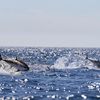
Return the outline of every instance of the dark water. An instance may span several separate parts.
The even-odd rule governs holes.
[[[30,69],[31,70],[27,72],[23,72],[17,75],[15,73],[15,75],[9,72],[1,74],[0,75],[0,100],[100,100],[100,70],[89,61],[85,59],[87,54],[89,58],[94,59],[96,59],[94,60],[100,59],[100,50],[99,48],[95,49],[75,48],[0,48],[0,52],[5,59],[10,58],[16,58],[16,56],[24,61],[29,65]]]

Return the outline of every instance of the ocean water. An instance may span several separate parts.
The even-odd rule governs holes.
[[[26,72],[14,73],[10,73],[7,69],[3,72],[0,68],[0,100],[100,100],[100,70],[91,62],[86,59],[87,54],[90,59],[99,60],[100,58],[100,49],[98,48],[30,48],[19,48],[12,47],[6,48],[8,47],[6,47],[0,48],[0,52],[3,58],[6,59],[10,58],[13,59],[17,57],[27,63],[30,68],[30,70]]]

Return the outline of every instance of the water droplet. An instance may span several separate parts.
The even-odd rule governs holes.
[[[61,89],[58,88],[55,90],[59,91]]]
[[[28,92],[25,92],[26,95]]]
[[[15,91],[12,91],[12,93],[15,93]]]
[[[46,93],[48,92],[50,91],[46,91]]]
[[[47,98],[50,98],[50,95],[47,95]]]
[[[23,100],[30,100],[30,98],[28,97],[24,97]]]
[[[40,90],[40,87],[36,87],[37,90]]]
[[[90,89],[94,89],[95,87],[91,85],[89,85],[88,88]]]
[[[32,100],[34,97],[35,96],[31,96]]]
[[[69,95],[65,98],[68,100],[72,97],[74,97],[74,95],[72,94],[70,95]]]
[[[24,82],[28,82],[28,79],[24,79]]]
[[[83,93],[81,96],[83,99],[87,99],[87,95],[86,97]]]
[[[97,98],[100,98],[100,95],[96,95]]]
[[[52,95],[51,98],[54,99],[57,97],[54,95]]]

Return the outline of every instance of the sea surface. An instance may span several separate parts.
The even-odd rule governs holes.
[[[87,54],[89,58],[92,59],[96,60],[100,60],[100,48],[46,48],[18,47],[1,47],[0,50],[1,56],[2,54],[3,59],[7,59],[9,58],[13,59],[17,57],[17,58],[22,60],[26,63],[27,63],[30,68],[30,70],[25,72],[16,73],[10,73],[7,69],[4,73],[1,69],[0,72],[0,100],[100,100],[100,70],[91,62],[86,59]]]

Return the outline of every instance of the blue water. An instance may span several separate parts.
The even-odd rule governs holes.
[[[20,59],[24,61],[29,65],[30,69],[30,70],[26,72],[22,72],[19,74],[15,74],[15,75],[9,72],[7,73],[0,74],[0,100],[100,100],[100,70],[89,61],[85,59],[87,54],[89,58],[96,60],[100,60],[100,49],[98,48],[14,48],[10,47],[10,48],[5,47],[2,48],[0,48],[0,52],[5,59],[10,58],[16,58],[16,56]]]

